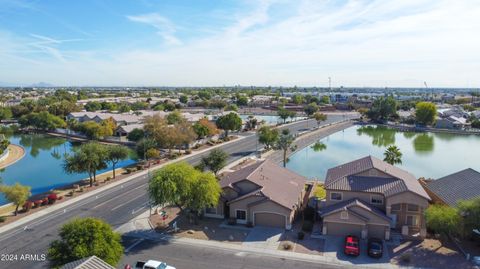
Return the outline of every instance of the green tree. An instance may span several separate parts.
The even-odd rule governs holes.
[[[201,162],[202,162],[203,166],[211,170],[215,175],[227,164],[227,160],[229,155],[225,152],[219,149],[215,149],[211,150],[208,156],[202,158]]]
[[[8,107],[4,107],[0,108],[0,120],[4,120],[11,119],[13,116],[11,109]]]
[[[94,255],[98,257],[113,266],[117,266],[123,254],[123,247],[121,243],[121,237],[119,233],[113,231],[112,227],[107,223],[102,220],[94,218],[79,218],[71,221],[63,225],[60,229],[60,239],[52,242],[48,251],[48,257],[53,267],[59,267],[67,263]]]
[[[119,145],[111,145],[113,146],[108,146],[106,147],[107,153],[106,160],[112,164],[112,166],[113,178],[117,177],[115,171],[116,165],[119,161],[127,159],[129,155],[129,150],[127,147]]]
[[[320,100],[320,103],[325,104],[329,104],[330,102],[330,97],[328,96],[322,96]]]
[[[327,115],[319,112],[316,112],[313,116],[313,117],[316,121],[317,122],[317,126],[320,127],[320,125],[322,122],[327,120]]]
[[[237,99],[236,104],[239,106],[247,106],[248,104],[248,98],[245,96],[238,96]]]
[[[196,134],[197,134],[197,138],[202,138],[215,135],[219,133],[219,131],[215,123],[211,122],[206,118],[202,118],[197,122],[193,125],[193,129]]]
[[[91,112],[97,111],[102,109],[102,104],[100,102],[94,101],[89,101],[91,102],[87,102],[84,106],[85,110]]]
[[[293,95],[292,98],[293,103],[294,103],[298,105],[302,104],[304,102],[304,98],[303,95],[297,94]]]
[[[242,126],[242,120],[236,113],[232,112],[226,115],[222,116],[221,116],[217,119],[216,124],[219,128],[224,130],[225,132],[225,137],[228,138],[228,132],[231,131],[240,130]]]
[[[293,135],[290,133],[289,129],[284,129],[279,137],[279,138],[276,143],[276,148],[283,151],[283,166],[286,167],[287,159],[287,154],[288,150],[294,151],[295,150],[295,146],[293,146],[293,143],[295,139]]]
[[[425,125],[430,125],[434,123],[437,112],[435,104],[428,102],[418,102],[416,106],[415,114],[415,118],[418,123]]]
[[[378,98],[373,102],[372,106],[368,112],[367,113],[367,118],[368,116],[371,120],[376,121],[382,122],[390,119],[397,116],[397,103],[393,97],[391,96],[387,96],[389,97],[382,97]]]
[[[439,234],[448,235],[457,231],[461,220],[459,215],[457,209],[452,207],[441,205],[430,205],[425,212],[426,224],[428,228],[434,231]]]
[[[174,111],[170,113],[166,117],[168,125],[169,124],[177,124],[183,121],[185,121],[185,119],[182,114],[178,111]]]
[[[238,110],[238,106],[235,104],[229,104],[225,109],[225,111],[233,111],[237,112]]]
[[[398,164],[402,164],[402,154],[400,150],[397,146],[393,145],[391,146],[389,146],[384,153],[384,161],[392,165]]]
[[[154,148],[151,148],[147,150],[145,154],[146,154],[146,156],[147,160],[156,159],[160,158],[160,152],[159,150]]]
[[[184,104],[186,104],[188,101],[188,97],[186,95],[182,95],[179,97],[179,101]]]
[[[304,111],[307,116],[310,117],[315,113],[319,110],[317,109],[319,109],[317,104],[315,103],[311,103],[309,104],[304,107]]]
[[[2,192],[7,200],[15,205],[15,217],[18,213],[18,208],[25,203],[31,194],[30,189],[32,189],[28,186],[24,186],[20,184],[18,182],[12,186],[0,185],[0,192]]]
[[[263,144],[264,144],[266,149],[268,150],[275,145],[275,144],[278,140],[279,136],[278,130],[274,129],[269,126],[262,126],[258,131],[258,141]]]
[[[147,159],[146,156],[146,152],[151,149],[156,149],[157,145],[157,142],[152,138],[146,137],[148,138],[143,138],[138,141],[136,145],[136,152],[138,157],[141,158]]]
[[[154,205],[163,205],[168,204],[177,206],[182,210],[188,209],[197,215],[201,209],[217,205],[220,198],[221,188],[217,180],[213,174],[201,172],[185,162],[180,162],[167,165],[155,172],[149,183],[148,192],[150,199]]]
[[[107,160],[108,154],[105,146],[96,142],[90,142],[80,146],[79,148],[74,151],[73,155],[70,155],[65,158],[63,165],[65,172],[70,173],[88,173],[90,181],[90,186],[93,186],[93,182],[96,181],[96,171],[107,168]]]
[[[137,142],[143,138],[144,137],[144,133],[143,129],[138,128],[134,128],[127,136],[127,139],[130,141]]]
[[[34,127],[34,129],[43,130],[41,131],[53,130],[57,128],[62,128],[66,127],[65,121],[61,118],[57,116],[53,115],[46,111],[38,112],[34,112],[23,116],[19,119],[19,123],[22,128]]]
[[[296,113],[293,111],[289,111],[283,108],[279,108],[277,112],[277,114],[283,121],[283,123],[286,123],[286,121],[289,117],[291,118],[296,116]]]
[[[471,200],[467,200],[459,201],[458,205],[458,209],[460,213],[463,217],[463,232],[465,236],[470,237],[473,229],[480,229],[480,197]]]

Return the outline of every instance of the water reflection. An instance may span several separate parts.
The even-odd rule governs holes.
[[[327,147],[327,145],[322,142],[319,141],[317,142],[310,147],[315,151],[313,152],[319,152],[325,150]]]
[[[413,146],[416,153],[424,154],[428,154],[434,151],[434,136],[427,133],[420,133],[422,134],[417,134],[413,140]]]
[[[379,147],[387,147],[387,146],[395,144],[395,139],[396,131],[392,129],[381,126],[363,126],[357,129],[357,133],[359,136],[364,135],[370,136],[372,139],[372,144]]]

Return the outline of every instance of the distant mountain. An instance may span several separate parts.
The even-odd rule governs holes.
[[[34,87],[38,88],[45,87],[54,87],[54,85],[46,82],[37,82],[39,83],[35,83],[27,86],[25,87]]]

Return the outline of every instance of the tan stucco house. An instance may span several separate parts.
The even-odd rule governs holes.
[[[219,180],[223,191],[219,204],[215,207],[206,209],[204,213],[207,217],[231,219],[235,219],[237,224],[246,224],[275,227],[286,229],[290,229],[295,216],[298,211],[303,208],[307,194],[311,188],[311,185],[306,185],[307,179],[299,175],[268,160],[258,162],[228,174]]]
[[[389,240],[391,229],[397,230],[405,235],[419,235],[424,238],[426,231],[424,215],[424,211],[428,206],[430,198],[415,177],[410,173],[374,157],[369,156],[329,169],[326,176],[325,187],[327,196],[325,206],[319,210],[323,223],[322,234],[333,235],[356,235],[364,239],[374,237]]]

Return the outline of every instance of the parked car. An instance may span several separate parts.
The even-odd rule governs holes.
[[[359,239],[357,236],[349,235],[347,237],[346,235],[345,241],[344,252],[346,255],[359,256],[360,252]]]
[[[381,258],[383,254],[383,241],[379,239],[375,238],[370,238],[368,241],[368,254],[370,257],[377,258]]]
[[[164,262],[153,260],[149,260],[147,261],[137,261],[136,265],[135,266],[136,269],[176,269],[175,267],[171,266],[168,265]]]

